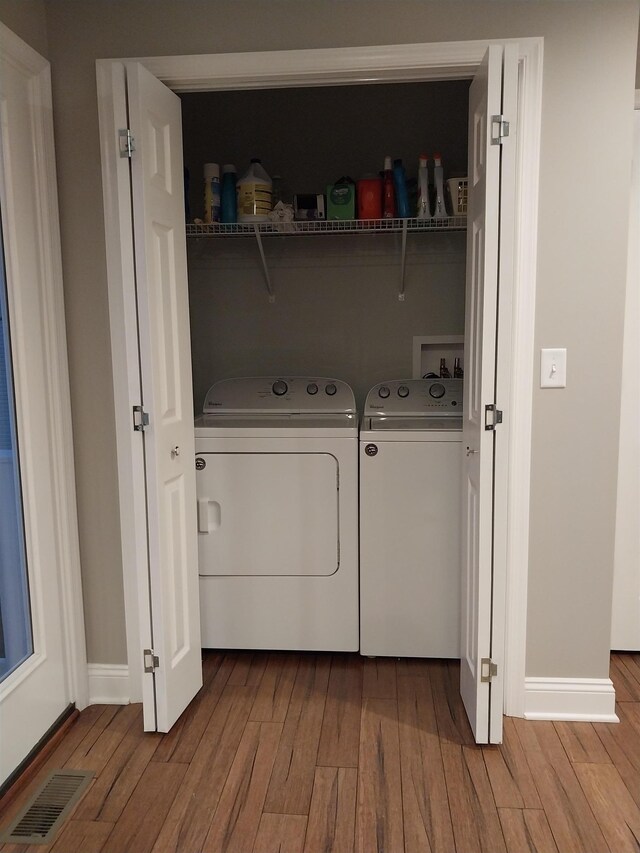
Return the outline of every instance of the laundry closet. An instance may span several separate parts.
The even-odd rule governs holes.
[[[469,82],[461,81],[182,94],[190,314],[195,415],[206,414],[195,422],[202,644],[218,648],[262,648],[360,652],[373,655],[459,657],[462,389],[461,378],[446,382],[464,362],[466,218],[460,215],[458,195],[446,196],[448,216],[417,221],[417,158],[427,156],[434,185],[434,152],[445,161],[447,177],[466,180]],[[202,224],[204,163],[233,163],[239,178],[253,156],[278,180],[283,202],[293,203],[295,195],[330,197],[328,186],[347,176],[355,185],[364,177],[378,177],[386,155],[405,164],[411,218],[376,221],[331,220],[328,209],[312,221],[251,225]],[[356,463],[358,414],[364,411],[365,396],[370,432]],[[390,413],[419,417],[392,419],[394,431],[386,429]],[[354,388],[356,399],[351,403],[341,381]],[[333,430],[322,426],[329,413],[336,417]],[[243,383],[238,377],[272,377]],[[435,185],[429,207],[435,213]]]

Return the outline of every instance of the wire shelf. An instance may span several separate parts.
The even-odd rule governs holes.
[[[370,234],[402,232],[422,232],[465,231],[467,224],[467,218],[464,214],[436,219],[399,218],[375,220],[323,220],[284,222],[268,222],[227,224],[223,223],[201,224],[187,223],[186,228],[186,237],[212,237],[216,238],[237,237],[254,237],[258,234],[288,237],[323,234]]]

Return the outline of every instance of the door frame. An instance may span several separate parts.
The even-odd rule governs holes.
[[[28,553],[32,555],[28,568],[30,588],[36,599],[33,615],[34,654],[3,682],[0,694],[13,690],[41,665],[47,657],[47,648],[37,650],[37,638],[44,635],[42,622],[47,604],[41,597],[44,575],[43,549],[52,547],[40,537],[40,526],[48,528],[54,552],[48,564],[56,569],[62,612],[62,641],[67,698],[80,710],[88,704],[88,684],[75,483],[73,435],[66,334],[54,143],[50,63],[0,22],[0,51],[28,82],[33,134],[24,139],[25,149],[32,149],[39,192],[34,200],[37,210],[37,221],[31,223],[32,247],[40,272],[37,285],[43,331],[42,343],[46,368],[40,411],[32,411],[20,388],[27,382],[19,341],[28,342],[34,330],[30,327],[25,294],[19,291],[9,295],[13,336],[18,345],[14,347],[14,375],[21,454],[23,461],[38,457],[46,461],[55,498],[49,514],[38,513],[33,499],[34,483],[30,483],[29,494],[25,495],[25,523]],[[14,204],[14,193],[22,191],[14,182],[11,160],[7,159],[0,166],[3,171],[4,240],[7,287],[12,279],[20,280],[21,259],[24,255],[24,226],[18,220]],[[50,440],[45,456],[33,443],[30,426],[34,417],[46,420]],[[32,482],[36,474],[28,465],[22,475]]]
[[[494,526],[502,544],[495,552],[505,602],[504,652],[496,657],[504,662],[504,713],[521,717],[524,711],[529,521],[531,433],[537,250],[538,187],[542,101],[543,38],[384,45],[350,48],[296,50],[96,60],[105,223],[105,229],[116,424],[116,434],[130,695],[133,702],[142,696],[142,663],[140,656],[148,629],[140,625],[138,603],[149,596],[148,584],[137,567],[146,564],[146,532],[143,490],[135,485],[145,481],[141,441],[131,427],[130,412],[140,399],[135,320],[135,299],[128,163],[120,157],[118,130],[127,127],[124,62],[138,61],[175,92],[187,92],[463,79],[473,77],[490,43],[518,45],[519,107],[516,154],[518,179],[512,267],[507,276],[511,289],[506,301],[510,312],[500,311],[499,347],[509,355],[501,366],[498,406],[510,415],[503,427],[507,439],[496,443],[496,482],[508,490],[495,502],[499,515]]]

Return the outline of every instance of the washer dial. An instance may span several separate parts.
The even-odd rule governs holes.
[[[404,398],[408,397],[410,392],[408,387],[406,385],[402,385],[397,388],[397,393],[399,397]]]
[[[277,396],[281,396],[285,395],[288,391],[288,386],[286,382],[282,380],[278,380],[273,383],[272,388],[272,392]]]
[[[330,383],[325,386],[325,391],[327,395],[331,396],[335,395],[337,391],[337,387],[334,383]]]
[[[390,395],[390,389],[386,386],[381,386],[378,391],[378,394],[380,398],[385,399],[389,397]]]
[[[445,393],[445,387],[440,383],[435,383],[430,386],[429,391],[430,396],[436,399],[439,399],[443,397]]]
[[[310,395],[314,395],[318,393],[318,385],[315,383],[309,383],[306,389],[308,394]]]

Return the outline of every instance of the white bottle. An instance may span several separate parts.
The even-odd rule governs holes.
[[[204,163],[204,222],[209,223],[220,222],[221,203],[220,186],[220,176],[219,165],[214,163]]]
[[[418,219],[427,219],[431,216],[430,212],[428,178],[428,155],[422,153],[419,158],[418,179],[418,198],[416,215]]]
[[[272,181],[262,166],[259,159],[253,158],[251,162],[249,169],[237,183],[237,206],[238,222],[242,223],[268,221],[268,215],[272,209]]]
[[[448,216],[445,202],[443,170],[440,153],[434,153],[434,181],[436,194],[433,218],[443,218]]]

